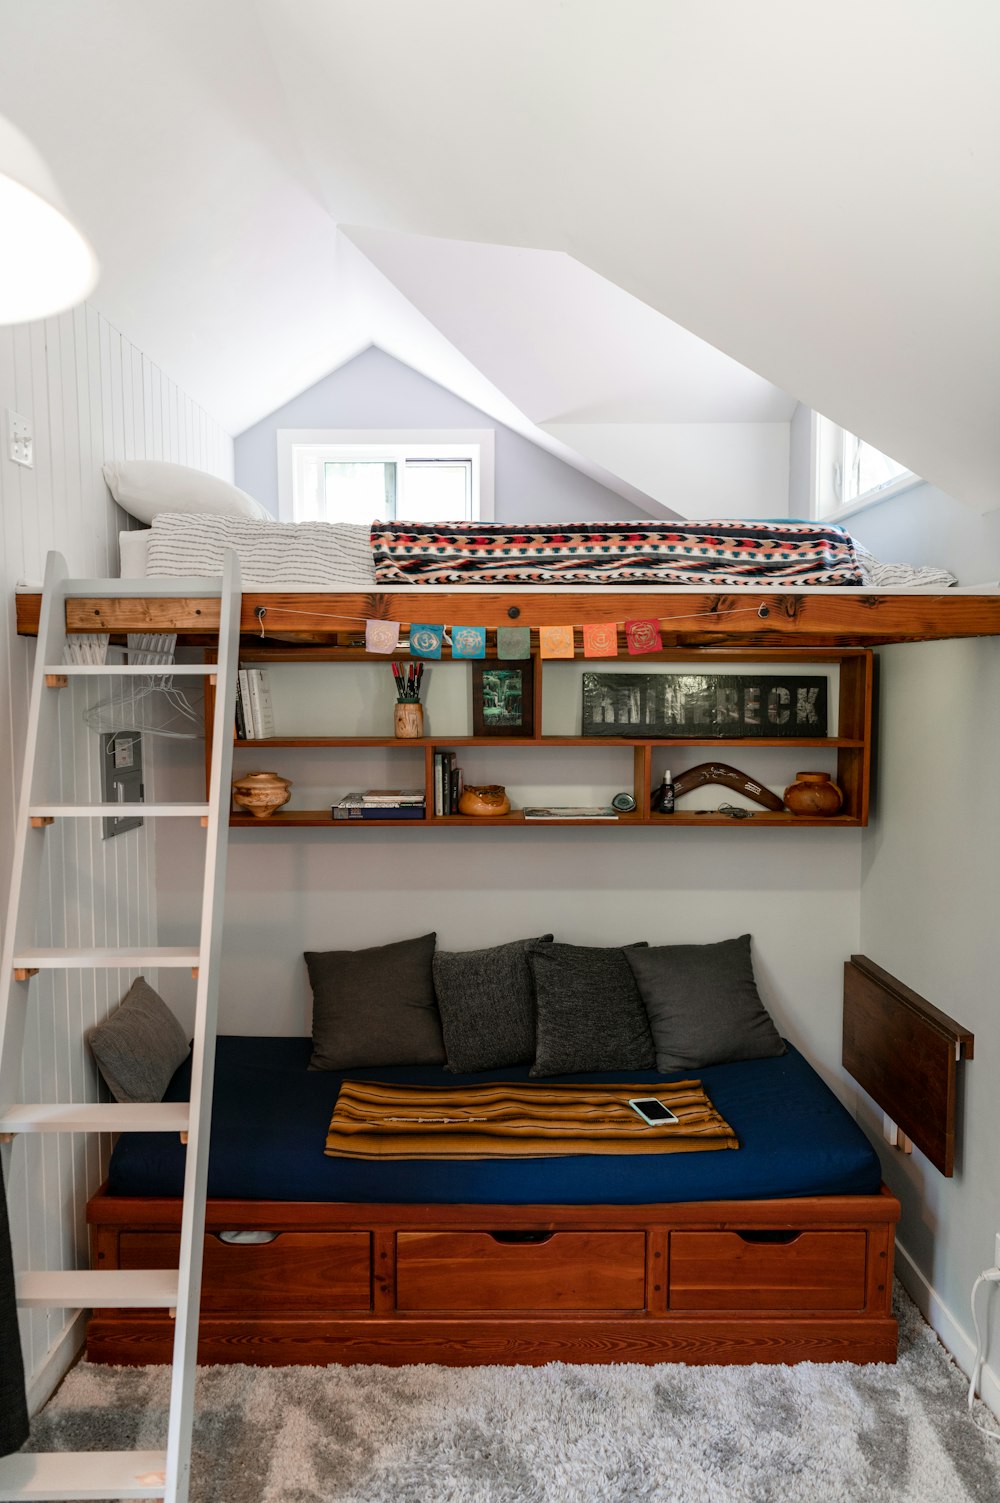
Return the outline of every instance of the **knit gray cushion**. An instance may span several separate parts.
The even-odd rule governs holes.
[[[116,1102],[156,1102],[161,1100],[174,1073],[190,1054],[189,1041],[176,1017],[142,976],[135,981],[118,1009],[88,1033],[88,1041],[102,1075]]]
[[[534,983],[528,956],[532,945],[552,942],[551,933],[535,940],[521,940],[490,948],[464,952],[436,952],[433,963],[433,977],[441,1018],[448,1070],[454,1073],[474,1072],[533,1062],[535,1055],[535,1016]]]
[[[432,975],[435,932],[418,938],[357,951],[307,952],[305,956],[313,991],[313,1050],[309,1069],[343,1070],[356,1067],[404,1064],[444,1064],[445,1056]]]
[[[651,1069],[656,1061],[647,1017],[625,953],[621,948],[590,948],[557,943],[534,946],[529,955],[536,986],[537,1025],[536,1056],[531,1076],[611,1070]]]
[[[649,1018],[656,1051],[656,1067],[662,1071],[698,1069],[708,1065],[781,1055],[786,1049],[758,993],[752,967],[750,935],[745,935],[713,944],[661,946],[630,952],[627,956]]]

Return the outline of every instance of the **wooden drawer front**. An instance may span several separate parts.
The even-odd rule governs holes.
[[[368,1310],[371,1306],[371,1253],[369,1232],[281,1232],[273,1242],[259,1245],[229,1244],[212,1234],[206,1235],[201,1308],[205,1311],[244,1310],[248,1316],[264,1311]],[[119,1241],[120,1267],[131,1269],[176,1267],[179,1259],[179,1236],[171,1232],[122,1232]]]
[[[641,1231],[586,1231],[528,1235],[536,1240],[510,1240],[526,1234],[478,1232],[400,1232],[397,1236],[397,1309],[409,1311],[462,1310],[488,1311],[519,1310],[641,1310],[644,1306],[645,1272],[645,1233]]]
[[[820,1230],[789,1233],[718,1231],[671,1232],[669,1247],[669,1306],[670,1310],[781,1311],[856,1311],[865,1307],[866,1232],[858,1230]]]

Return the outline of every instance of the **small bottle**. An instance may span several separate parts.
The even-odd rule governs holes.
[[[673,814],[675,810],[675,790],[670,770],[665,770],[659,792],[659,812],[663,814]]]

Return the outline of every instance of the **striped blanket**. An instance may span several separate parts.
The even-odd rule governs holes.
[[[500,1082],[472,1086],[427,1087],[344,1080],[330,1122],[325,1151],[328,1156],[369,1159],[469,1159],[690,1152],[739,1148],[734,1132],[713,1107],[700,1082],[694,1079],[666,1085],[522,1085]],[[629,1099],[654,1095],[678,1116],[678,1123],[649,1126],[627,1105]]]
[[[430,523],[394,522],[372,524],[371,545],[377,581],[382,585],[525,584],[678,585],[689,584],[728,588],[750,583],[787,581],[791,586],[862,586],[866,580],[851,537],[842,528],[796,521],[732,521],[534,524]]]

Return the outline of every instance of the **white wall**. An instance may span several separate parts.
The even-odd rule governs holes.
[[[235,444],[235,482],[278,515],[278,484],[275,434],[279,428],[493,428],[495,432],[495,521],[548,519],[553,521],[625,519],[646,515],[618,495],[549,454],[427,378],[373,346],[237,437]]]
[[[896,646],[883,650],[877,814],[862,840],[861,950],[975,1032],[975,1059],[959,1067],[958,1153],[954,1178],[944,1179],[917,1150],[908,1158],[886,1148],[882,1154],[886,1179],[903,1204],[900,1269],[912,1293],[968,1371],[974,1349],[968,1298],[976,1273],[994,1263],[994,1236],[1000,1229],[1000,1160],[997,1155],[996,1084],[1000,1076],[1000,1017],[996,1000],[1000,966],[1000,864],[1000,791],[995,772],[1000,741],[1000,638]],[[851,518],[850,529],[879,556],[943,565],[969,584],[1000,576],[1000,512],[979,516],[926,484]],[[992,1362],[984,1378],[993,1407],[1000,1406],[1000,1302],[994,1292],[982,1292],[982,1310],[992,1300],[990,1331]],[[871,1109],[859,1090],[864,1114]]]
[[[547,432],[633,485],[657,501],[691,519],[748,518],[776,518],[788,515],[789,477],[789,422],[561,423],[545,423]]]
[[[74,575],[99,578],[117,573],[117,532],[129,522],[112,501],[99,470],[105,458],[166,458],[231,476],[231,438],[92,308],[84,307],[43,323],[0,330],[0,420],[8,407],[32,419],[36,462],[30,471],[0,457],[0,697],[5,709],[0,738],[0,914],[6,913],[14,814],[22,770],[23,738],[34,643],[15,634],[14,585],[19,578],[40,582],[47,550],[58,547]],[[152,832],[148,825],[104,843],[97,827],[72,820],[64,830],[58,823],[45,834],[48,869],[41,900],[39,933],[43,943],[136,944],[155,942],[157,921]],[[9,1194],[15,1264],[36,1269],[88,1265],[84,1202],[101,1182],[108,1144],[90,1138],[43,1135],[20,1139],[13,1145]],[[23,1100],[97,1099],[97,1080],[82,1034],[114,1006],[131,982],[129,973],[42,973],[30,983]],[[36,1403],[43,1398],[80,1333],[71,1312],[37,1310],[21,1314],[29,1397]],[[99,798],[99,742],[79,716],[84,703],[99,696],[83,691],[59,705],[66,734],[55,798]]]

